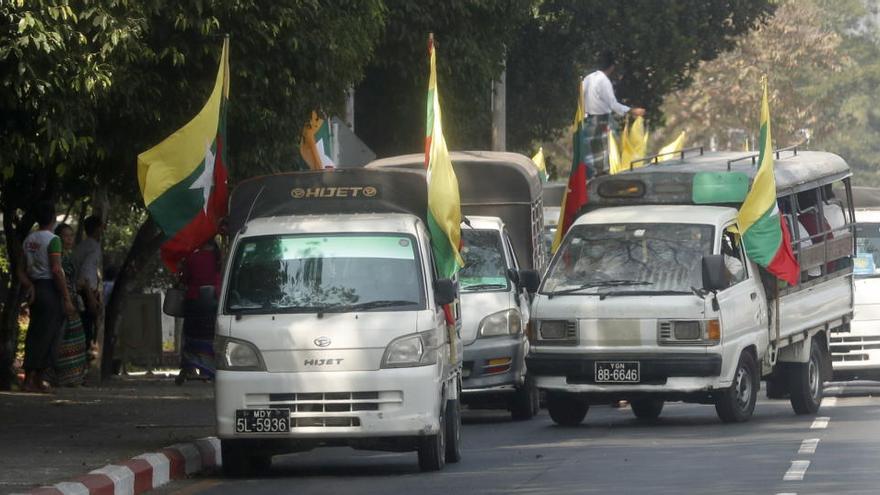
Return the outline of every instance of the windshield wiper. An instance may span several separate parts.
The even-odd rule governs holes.
[[[548,299],[558,295],[563,295],[575,293],[582,290],[593,288],[609,287],[639,285],[653,285],[654,282],[630,280],[608,280],[604,281],[599,281],[586,283],[576,287],[548,293]]]
[[[688,291],[668,290],[639,290],[635,291],[624,291],[604,292],[599,294],[600,301],[607,297],[620,296],[642,296],[646,295],[650,296],[657,295],[676,295],[691,294],[693,293]]]
[[[484,284],[478,284],[470,285],[462,287],[463,291],[473,290],[490,289],[503,289],[507,288],[507,284],[498,284],[486,283]]]
[[[318,309],[318,315],[331,312],[343,312],[359,310],[365,310],[405,305],[416,305],[420,303],[418,301],[404,300],[376,300],[359,303],[349,304],[342,304],[322,307]]]

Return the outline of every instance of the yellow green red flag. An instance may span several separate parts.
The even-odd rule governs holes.
[[[799,264],[792,251],[790,237],[787,226],[778,209],[776,191],[767,84],[766,77],[763,82],[763,95],[761,107],[761,121],[759,143],[759,167],[752,184],[751,188],[738,213],[737,224],[747,256],[776,277],[794,285],[798,282],[800,271]]]
[[[683,149],[686,137],[686,132],[682,131],[676,139],[661,148],[658,153],[657,162],[662,162],[674,159],[678,157],[673,153],[679,152]]]
[[[225,130],[226,126],[226,110],[229,93],[229,39],[223,43],[218,71],[210,97],[199,113],[189,122],[152,148],[140,154],[137,159],[139,187],[145,204],[151,216],[166,236],[166,240],[161,249],[162,258],[169,270],[176,271],[180,261],[216,235],[220,221],[227,215],[227,183]]]
[[[427,170],[428,192],[428,226],[431,236],[431,244],[438,270],[443,277],[451,277],[465,264],[460,254],[461,242],[461,213],[458,183],[443,134],[436,73],[436,57],[433,37],[429,37],[429,46],[430,70],[427,103],[427,114],[425,148],[425,163]]]

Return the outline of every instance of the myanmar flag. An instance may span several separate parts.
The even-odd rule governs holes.
[[[220,220],[227,215],[227,180],[225,139],[226,113],[229,89],[228,39],[223,44],[219,67],[212,93],[201,111],[188,123],[157,145],[138,156],[138,180],[144,202],[151,216],[167,237],[161,248],[162,259],[170,271],[176,272],[180,261],[216,235]]]
[[[573,223],[580,208],[587,203],[587,190],[586,186],[587,176],[586,164],[584,158],[586,152],[583,148],[586,143],[584,137],[584,121],[585,117],[583,95],[583,91],[579,91],[578,105],[573,128],[573,152],[572,165],[567,187],[563,196],[557,230],[552,245],[552,252],[556,252],[565,234]]]
[[[427,114],[425,148],[425,162],[427,170],[428,192],[428,225],[431,236],[431,244],[437,266],[441,277],[451,278],[464,264],[460,255],[461,239],[460,225],[461,221],[460,199],[458,184],[442,130],[441,117],[437,84],[435,50],[433,44],[433,37],[429,37],[430,73],[427,100]]]
[[[546,161],[545,156],[543,151],[543,147],[539,147],[538,152],[532,157],[532,161],[535,165],[538,170],[541,181],[543,183],[547,182],[548,176],[546,169]]]
[[[776,277],[794,285],[798,283],[800,270],[799,265],[792,252],[790,237],[787,226],[779,211],[777,203],[770,121],[767,83],[765,78],[763,85],[759,150],[759,168],[749,192],[738,213],[737,223],[747,255],[751,259]]]

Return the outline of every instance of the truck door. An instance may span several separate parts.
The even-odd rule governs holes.
[[[760,282],[759,275],[745,257],[738,235],[728,226],[723,233],[721,241],[721,254],[725,257],[725,261],[730,277],[730,286],[717,294],[721,316],[722,334],[725,350],[725,361],[732,359],[734,363],[740,356],[728,355],[728,351],[732,353],[751,343],[757,344],[758,359],[760,360],[767,345],[768,335],[766,331],[767,321],[766,302]],[[741,344],[728,345],[743,340]]]

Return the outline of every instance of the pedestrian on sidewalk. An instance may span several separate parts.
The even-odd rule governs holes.
[[[588,75],[582,80],[581,89],[583,96],[585,117],[582,149],[585,153],[584,162],[587,168],[587,180],[591,179],[596,176],[609,174],[610,166],[608,148],[608,136],[613,125],[612,114],[623,115],[630,113],[636,117],[645,115],[645,109],[636,107],[629,107],[618,102],[610,78],[615,69],[616,63],[614,55],[611,51],[606,51],[601,54],[600,59],[599,69]]]
[[[80,292],[85,304],[85,308],[81,313],[82,324],[87,340],[87,346],[91,348],[96,345],[98,321],[103,310],[101,298],[103,288],[101,281],[102,253],[101,242],[104,226],[100,218],[96,216],[89,216],[84,220],[83,225],[87,237],[74,248],[73,259],[79,282]]]
[[[183,342],[181,357],[181,369],[176,381],[179,385],[189,378],[212,379],[215,372],[215,366],[213,348],[216,317],[216,301],[219,294],[221,282],[221,256],[219,247],[213,238],[191,254],[185,259],[181,275],[181,280],[186,288],[184,307]],[[213,290],[213,300],[206,300],[202,295],[202,290]]]
[[[26,236],[23,245],[25,260],[25,267],[19,269],[19,277],[28,296],[30,308],[30,318],[25,341],[25,353],[24,368],[26,373],[24,390],[30,392],[46,392],[50,389],[44,381],[46,374],[54,365],[54,360],[66,315],[76,311],[70,295],[61,262],[62,247],[61,240],[53,232],[55,221],[55,206],[49,202],[39,202],[33,209],[40,229]]]
[[[85,309],[82,300],[79,296],[76,284],[79,279],[77,275],[72,255],[75,243],[75,232],[69,224],[61,223],[55,228],[55,233],[61,240],[62,248],[61,265],[64,273],[68,291],[76,307],[76,311],[67,314],[62,337],[57,354],[55,366],[55,377],[58,386],[77,386],[82,384],[86,371],[86,356],[87,348],[85,335],[81,321],[80,312]]]

